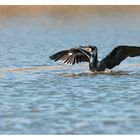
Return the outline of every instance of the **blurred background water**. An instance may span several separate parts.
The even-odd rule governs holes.
[[[84,72],[88,70],[88,65],[84,64],[71,67],[51,61],[48,57],[52,54],[61,50],[88,44],[94,45],[98,46],[99,56],[100,59],[106,56],[115,46],[124,44],[129,45],[136,45],[140,46],[140,17],[139,13],[119,13],[114,12],[110,13],[87,13],[85,14],[81,13],[66,15],[68,14],[51,15],[46,12],[39,16],[33,16],[26,14],[5,18],[1,18],[0,23],[0,107],[0,134],[140,134],[140,65],[139,67],[140,57],[132,58],[128,58],[115,68],[113,70],[113,74],[84,74]],[[23,68],[30,68],[27,70],[23,70]]]

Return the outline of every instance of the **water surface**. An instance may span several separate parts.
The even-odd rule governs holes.
[[[140,45],[140,31],[139,27],[140,23],[140,18],[139,14],[112,14],[75,16],[66,17],[60,16],[50,16],[46,14],[41,17],[22,16],[0,21],[0,104],[0,134],[140,134],[140,65],[139,67],[140,57],[134,58],[128,58],[115,68],[111,74],[87,74],[84,72],[88,70],[88,64],[77,65],[73,67],[54,62],[49,59],[49,55],[61,50],[88,44],[95,45],[98,47],[99,55],[100,59],[104,57],[117,45],[125,44],[132,45]]]

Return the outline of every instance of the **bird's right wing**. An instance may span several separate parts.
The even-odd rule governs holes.
[[[140,56],[140,47],[133,46],[129,46],[123,45],[122,46],[118,46],[111,51],[109,55],[108,55],[101,61],[101,65],[102,65],[106,68],[111,69],[117,65],[119,65],[125,58],[130,57]]]
[[[70,64],[74,65],[75,63],[88,62],[89,62],[89,58],[82,52],[81,52],[79,48],[73,48],[69,50],[64,50],[54,54],[49,57],[51,59],[55,61],[60,61],[66,64]]]

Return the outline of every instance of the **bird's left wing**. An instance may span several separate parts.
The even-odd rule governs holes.
[[[110,55],[108,55],[103,59],[102,60],[100,64],[103,65],[101,66],[109,69],[111,69],[117,65],[119,65],[125,58],[130,57],[140,56],[140,47],[133,46],[121,45],[122,46],[118,46],[112,50],[109,54]]]
[[[49,57],[51,59],[55,61],[60,61],[66,64],[70,64],[74,65],[75,63],[88,62],[89,62],[89,58],[82,52],[81,52],[79,48],[72,48],[68,50],[64,50],[54,54]]]

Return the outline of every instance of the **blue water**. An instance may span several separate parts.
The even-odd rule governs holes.
[[[18,17],[12,17],[8,19],[1,19],[0,24],[0,134],[140,134],[140,64],[140,57],[133,58],[129,58],[124,61],[118,66],[114,68],[112,74],[84,74],[89,69],[86,64],[69,67],[65,65],[51,61],[48,57],[52,54],[61,50],[88,44],[94,45],[98,46],[99,56],[100,59],[107,55],[115,46],[123,44],[130,45],[140,45],[140,15],[135,13],[124,14],[120,13],[116,14],[93,15],[93,14],[78,16],[80,15],[58,16],[51,16],[46,13],[45,15],[38,17],[34,17],[26,15]],[[23,68],[30,68],[27,70],[23,70]]]

